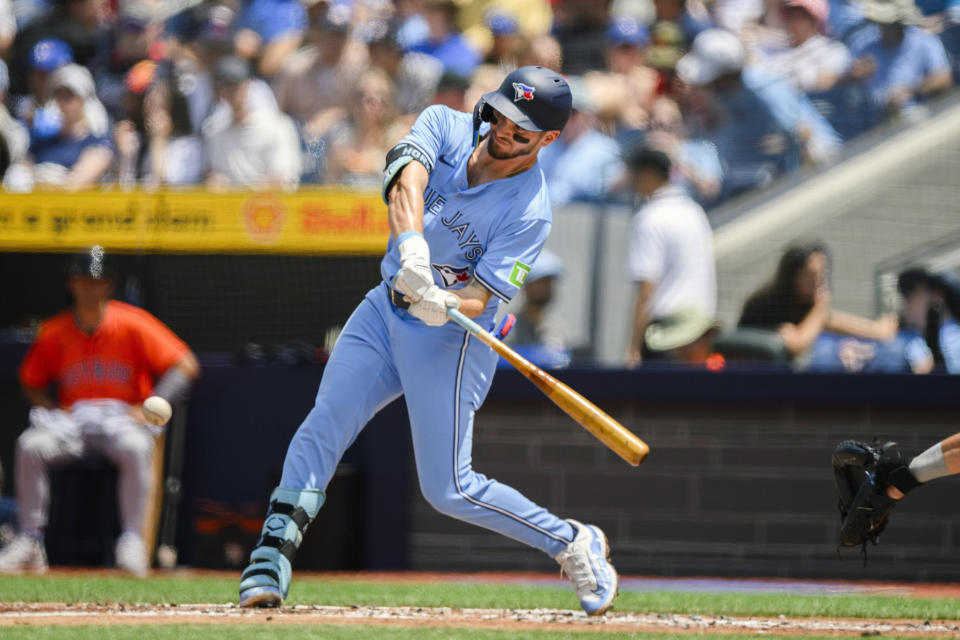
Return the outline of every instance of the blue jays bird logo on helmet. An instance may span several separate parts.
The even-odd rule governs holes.
[[[497,90],[483,94],[474,107],[474,146],[478,145],[480,127],[483,122],[491,122],[491,112],[495,109],[521,129],[538,132],[545,131],[562,130],[568,120],[572,106],[572,98],[568,83],[556,71],[538,66],[524,66],[513,71],[506,76]]]
[[[512,85],[515,91],[515,95],[514,102],[521,100],[533,100],[534,97],[535,87],[530,86],[520,82],[514,82]]]

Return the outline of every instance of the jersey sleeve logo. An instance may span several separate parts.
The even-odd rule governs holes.
[[[515,90],[515,95],[514,102],[521,100],[533,100],[534,98],[535,87],[529,86],[519,82],[515,82],[511,84]]]
[[[531,267],[519,261],[517,261],[514,265],[508,278],[509,282],[518,288],[523,286],[525,280],[531,269]]]
[[[440,264],[433,264],[432,267],[438,272],[442,279],[445,288],[449,288],[455,285],[466,283],[470,278],[469,271],[469,267],[455,267],[450,265]]]

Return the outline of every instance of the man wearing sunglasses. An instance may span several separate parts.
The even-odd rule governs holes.
[[[381,267],[383,282],[368,293],[346,324],[326,366],[315,405],[292,440],[285,459],[280,486],[274,490],[263,534],[240,581],[241,606],[280,606],[289,589],[291,561],[306,528],[324,502],[324,492],[342,454],[375,413],[402,394],[406,398],[421,490],[431,506],[448,515],[489,529],[541,550],[556,559],[574,584],[581,604],[588,614],[599,615],[609,609],[617,592],[618,576],[608,561],[609,546],[598,527],[560,518],[508,486],[474,472],[471,463],[473,417],[488,392],[497,363],[497,355],[455,323],[447,323],[447,308],[456,308],[490,330],[500,301],[509,301],[522,286],[550,231],[551,213],[546,182],[537,160],[539,150],[557,139],[571,112],[571,93],[565,79],[547,68],[527,66],[510,73],[497,90],[483,95],[471,115],[436,105],[423,110],[408,135],[387,154],[384,185],[391,235]]]

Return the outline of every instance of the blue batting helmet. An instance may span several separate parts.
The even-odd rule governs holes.
[[[484,94],[478,102],[474,110],[474,125],[476,133],[483,121],[489,122],[491,109],[495,109],[512,121],[520,128],[531,131],[550,131],[563,129],[569,117],[572,106],[572,98],[569,85],[561,75],[550,69],[539,66],[523,66],[508,74],[497,90]]]

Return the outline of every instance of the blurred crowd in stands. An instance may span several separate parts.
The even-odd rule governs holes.
[[[0,172],[5,190],[23,192],[50,185],[74,190],[104,183],[295,189],[300,184],[378,185],[386,152],[424,107],[437,102],[466,112],[514,66],[540,63],[567,75],[575,93],[575,112],[560,141],[540,154],[555,203],[606,198],[623,186],[621,149],[640,141],[669,153],[673,180],[707,209],[738,193],[766,185],[777,176],[803,165],[822,165],[835,159],[844,142],[889,117],[922,118],[924,98],[949,88],[960,66],[960,0],[781,0],[59,0],[0,0]]]

